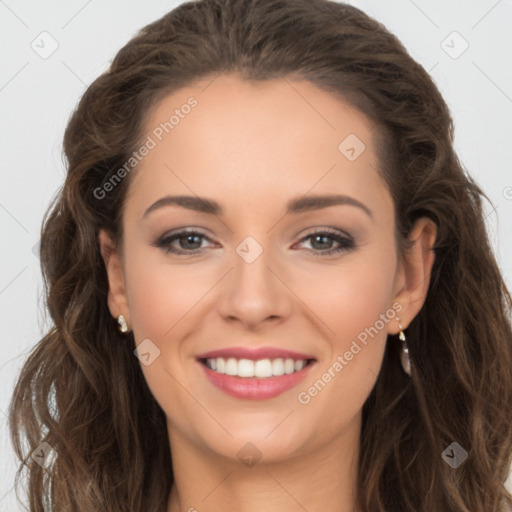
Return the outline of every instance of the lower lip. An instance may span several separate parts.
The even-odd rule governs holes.
[[[203,369],[210,382],[226,393],[237,398],[257,400],[272,398],[281,394],[293,388],[303,381],[315,363],[314,361],[309,364],[299,371],[286,375],[264,378],[245,378],[223,374],[217,372],[209,368],[199,361],[197,362]]]

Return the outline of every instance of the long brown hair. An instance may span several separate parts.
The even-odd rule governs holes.
[[[107,228],[119,243],[122,239],[121,210],[131,176],[127,176],[101,200],[96,192],[120,169],[138,145],[149,109],[163,96],[197,80],[232,71],[247,80],[293,77],[306,80],[350,102],[373,120],[380,136],[380,170],[395,202],[397,238],[402,255],[414,220],[427,215],[437,224],[436,257],[425,304],[406,332],[414,371],[411,379],[399,368],[398,344],[388,342],[379,378],[364,406],[357,493],[364,512],[501,512],[512,500],[504,485],[512,459],[512,358],[511,299],[490,247],[481,204],[486,195],[462,167],[453,149],[453,124],[447,106],[427,72],[411,58],[396,37],[357,8],[324,0],[202,0],[183,4],[143,29],[117,53],[109,69],[90,84],[70,119],[63,141],[68,170],[66,180],[43,220],[40,254],[47,304],[54,326],[37,344],[22,368],[10,406],[11,437],[21,463],[17,478],[26,470],[30,511],[44,511],[45,504],[60,512],[164,512],[173,478],[165,415],[150,392],[133,351],[135,340],[122,338],[107,306],[107,278],[98,243],[99,228]],[[456,469],[447,464],[440,454],[454,441],[467,451],[468,459]],[[30,455],[45,441],[58,455],[45,469]]]

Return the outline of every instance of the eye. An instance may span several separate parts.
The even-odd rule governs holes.
[[[203,252],[204,247],[201,247],[203,240],[211,240],[204,234],[195,230],[185,230],[169,235],[165,235],[160,238],[152,245],[161,249],[167,254],[171,253],[181,255],[193,255]],[[336,253],[345,252],[355,249],[355,243],[352,237],[348,235],[343,235],[338,232],[325,229],[325,230],[313,232],[302,238],[299,243],[311,240],[312,249],[309,250],[316,256],[322,256]],[[338,244],[338,247],[332,248],[333,242]],[[314,250],[319,248],[321,250]]]
[[[184,254],[195,254],[202,252],[201,243],[202,239],[209,240],[203,233],[193,230],[186,230],[170,235],[165,235],[156,241],[153,245],[164,250],[165,253]],[[172,245],[177,240],[179,247]]]
[[[312,250],[312,253],[316,256],[320,256],[349,251],[355,249],[355,243],[352,237],[348,235],[343,235],[339,232],[328,230],[324,230],[311,233],[304,237],[299,243],[310,240],[313,248],[320,248],[320,251]],[[339,247],[332,248],[333,241],[337,243]]]

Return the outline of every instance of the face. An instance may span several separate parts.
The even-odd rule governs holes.
[[[170,436],[185,438],[204,451],[235,459],[245,443],[251,442],[268,461],[291,458],[326,445],[360,421],[361,409],[374,385],[381,366],[387,335],[398,332],[397,314],[405,326],[413,313],[407,293],[407,277],[399,262],[394,235],[394,206],[389,192],[379,173],[371,121],[347,104],[307,82],[274,80],[252,85],[233,75],[223,75],[180,90],[162,100],[151,113],[144,136],[151,147],[134,170],[123,211],[123,257],[115,252],[107,265],[110,283],[109,305],[113,315],[124,314],[142,352],[141,366],[150,389],[167,416]],[[108,239],[103,232],[100,241],[105,248]]]

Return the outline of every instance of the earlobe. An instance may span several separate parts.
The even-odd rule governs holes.
[[[98,237],[101,254],[104,262],[107,275],[109,288],[107,300],[109,309],[112,316],[117,320],[119,315],[123,315],[128,325],[131,325],[127,297],[125,288],[123,271],[120,257],[112,238],[106,230],[102,229],[99,233]]]
[[[436,239],[437,231],[437,225],[429,218],[423,217],[417,220],[411,233],[410,238],[413,243],[404,256],[403,267],[401,268],[403,285],[399,294],[395,297],[394,301],[400,303],[402,307],[400,315],[404,329],[408,326],[413,319],[419,312],[423,306],[429,289],[431,272],[435,259],[435,254],[433,248]],[[395,334],[399,332],[398,325],[389,326],[397,331],[389,334]]]

